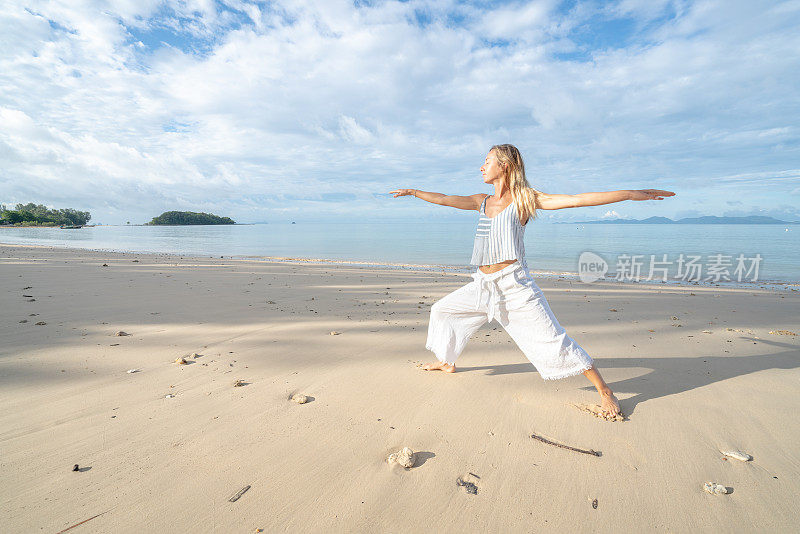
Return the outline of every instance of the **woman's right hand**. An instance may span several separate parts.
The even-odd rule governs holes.
[[[395,198],[402,196],[414,195],[414,194],[416,190],[414,189],[397,189],[395,190],[389,192],[389,193],[394,195],[394,199]]]

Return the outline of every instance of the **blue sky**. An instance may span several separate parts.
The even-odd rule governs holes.
[[[245,222],[364,216],[458,218],[472,215],[410,198],[393,199],[387,191],[404,187],[454,194],[490,193],[477,172],[490,145],[511,142],[522,150],[531,186],[551,194],[659,187],[679,193],[672,199],[540,212],[543,221],[712,215],[769,215],[786,220],[800,220],[800,6],[797,1],[668,1],[664,0],[491,2],[415,1],[300,2],[100,0],[31,2],[13,0],[0,8],[0,203],[32,202],[91,211],[95,221],[106,223],[141,222],[170,209],[214,212]]]

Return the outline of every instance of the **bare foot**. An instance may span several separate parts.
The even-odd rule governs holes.
[[[614,416],[620,413],[620,409],[618,400],[610,390],[606,392],[601,392],[601,400],[602,398],[601,407],[602,411],[610,416]]]
[[[451,373],[455,372],[455,364],[448,364],[444,362],[438,361],[437,362],[431,363],[426,364],[421,367],[424,370],[441,370],[446,372]]]

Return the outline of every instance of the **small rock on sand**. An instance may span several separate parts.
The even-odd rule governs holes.
[[[724,451],[720,450],[720,451],[724,456],[735,459],[745,462],[752,460],[752,456],[737,450],[728,451]]]
[[[725,486],[712,482],[708,482],[704,484],[704,490],[708,493],[714,495],[728,494],[729,490]]]
[[[330,335],[334,336],[332,335],[340,335],[341,333],[342,332],[332,331],[331,330]]]
[[[202,356],[196,352],[191,354],[191,358],[196,359]]]
[[[47,324],[47,323],[43,321],[40,321],[38,322],[34,324],[38,326],[43,326]]]
[[[141,371],[141,369],[137,368],[133,368],[135,369],[130,369],[126,372],[129,374],[136,373]]]
[[[395,453],[390,454],[387,459],[387,463],[391,464],[396,463],[400,465],[405,468],[412,468],[416,460],[416,454],[408,447],[404,447],[403,449]]]
[[[115,333],[115,336],[121,337],[125,336],[129,336],[132,335],[124,331],[119,331]]]
[[[296,393],[291,398],[292,401],[297,403],[302,404],[306,403],[308,401],[308,397],[304,394]]]
[[[165,395],[165,398],[170,399],[168,398],[173,398],[176,396],[173,394],[169,394]]]
[[[188,363],[186,359],[182,357],[180,357],[176,359],[175,362],[176,363],[180,365],[184,365]]]
[[[476,495],[478,491],[477,486],[473,483],[469,481],[465,481],[460,476],[456,481],[457,485],[465,488],[465,491],[469,494]]]
[[[238,379],[233,382],[233,387],[241,387],[247,384],[246,383],[246,382],[240,379]]]
[[[596,417],[609,421],[625,421],[624,416],[621,412],[613,416],[611,416],[603,412],[601,406],[594,404],[572,404],[577,408],[582,411],[590,413]]]

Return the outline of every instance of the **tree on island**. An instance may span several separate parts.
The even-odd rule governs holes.
[[[0,222],[4,224],[10,224],[22,226],[57,226],[62,225],[77,226],[87,224],[91,217],[90,213],[69,208],[65,209],[51,209],[44,205],[40,205],[29,203],[27,204],[17,204],[13,210],[8,208],[4,205],[0,205]]]
[[[227,217],[222,217],[206,213],[175,211],[168,211],[152,219],[147,225],[223,225],[236,224],[233,220]]]

